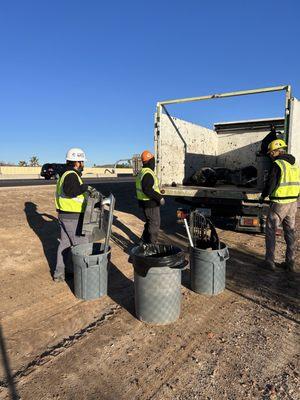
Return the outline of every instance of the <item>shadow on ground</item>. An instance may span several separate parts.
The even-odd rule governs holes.
[[[59,244],[58,240],[60,236],[60,227],[57,218],[52,215],[45,213],[39,213],[37,210],[37,204],[30,202],[25,202],[24,206],[24,210],[29,226],[33,230],[40,240],[42,244],[44,253],[48,263],[51,275],[53,275],[54,269],[55,271],[57,250]]]
[[[226,284],[226,288],[246,299],[250,300],[279,314],[295,322],[299,322],[292,316],[299,312],[300,284],[300,274],[287,272],[283,270],[271,271],[264,269],[261,265],[263,261],[261,257],[253,252],[246,253],[235,249],[230,249],[230,258],[227,263]]]
[[[129,255],[131,250],[139,241],[140,240],[138,236],[127,226],[116,217],[114,217],[113,225],[119,229],[124,233],[126,237],[125,237],[117,232],[112,232],[111,236],[111,240],[120,248],[126,253]]]
[[[109,274],[108,279],[108,294],[112,300],[125,309],[131,314],[135,317],[134,304],[134,284],[132,280],[128,278],[116,267],[114,263],[110,262]]]
[[[8,387],[9,397],[12,400],[16,400],[20,399],[20,397],[17,390],[15,380],[12,372],[8,355],[6,348],[5,339],[3,334],[3,330],[0,324],[0,353],[1,367],[4,373],[4,377],[3,381],[0,382],[1,386]]]

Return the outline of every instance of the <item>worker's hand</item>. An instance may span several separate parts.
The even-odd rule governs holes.
[[[96,197],[98,193],[98,192],[94,187],[90,186],[88,186],[87,191],[89,193],[90,197]]]
[[[163,198],[160,199],[160,204],[161,206],[165,205],[165,199]]]

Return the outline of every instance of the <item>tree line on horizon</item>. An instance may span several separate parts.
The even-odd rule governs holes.
[[[26,160],[20,160],[17,164],[9,162],[1,161],[0,162],[0,166],[11,166],[30,167],[37,167],[41,166],[39,162],[39,158],[37,156],[33,156],[29,159],[28,163]],[[94,164],[93,167],[109,168],[113,168],[115,164],[101,164],[103,165],[98,164]],[[118,164],[118,168],[130,168],[131,166],[132,165],[128,162],[125,162]]]
[[[21,160],[17,163],[19,164],[12,163],[10,162],[0,161],[0,166],[15,166],[28,167],[26,166],[33,167],[38,167],[40,166],[38,157],[36,156],[32,156],[29,160],[28,162],[24,160]]]

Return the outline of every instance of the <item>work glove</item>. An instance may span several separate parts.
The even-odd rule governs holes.
[[[94,187],[90,186],[88,186],[87,191],[89,193],[90,197],[96,197],[98,193],[98,192]]]
[[[165,205],[165,200],[166,199],[162,198],[160,200],[160,205],[163,206]]]

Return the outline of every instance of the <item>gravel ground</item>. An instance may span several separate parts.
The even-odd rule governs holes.
[[[181,317],[176,323],[164,326],[149,325],[136,320],[134,312],[133,266],[128,262],[128,252],[141,233],[143,225],[140,212],[135,204],[133,183],[100,183],[100,190],[107,194],[111,191],[117,196],[117,208],[112,239],[112,260],[109,295],[98,300],[86,302],[75,299],[72,290],[72,282],[54,284],[51,277],[58,241],[58,227],[53,205],[54,187],[6,189],[0,191],[2,207],[0,211],[1,265],[0,275],[1,309],[0,349],[1,353],[0,399],[53,399],[124,400],[130,399],[179,400],[260,399],[264,400],[299,399],[299,291],[300,273],[270,272],[262,269],[260,265],[264,251],[264,236],[219,230],[220,236],[230,249],[230,259],[227,265],[226,289],[222,294],[212,297],[194,294],[189,288],[189,269],[183,272],[182,292],[183,296]],[[186,251],[187,242],[183,228],[175,223],[176,204],[169,200],[162,213],[163,220],[160,241],[181,245]],[[282,261],[284,253],[284,239],[278,236],[277,259]],[[297,224],[297,256],[299,256],[299,214]]]

